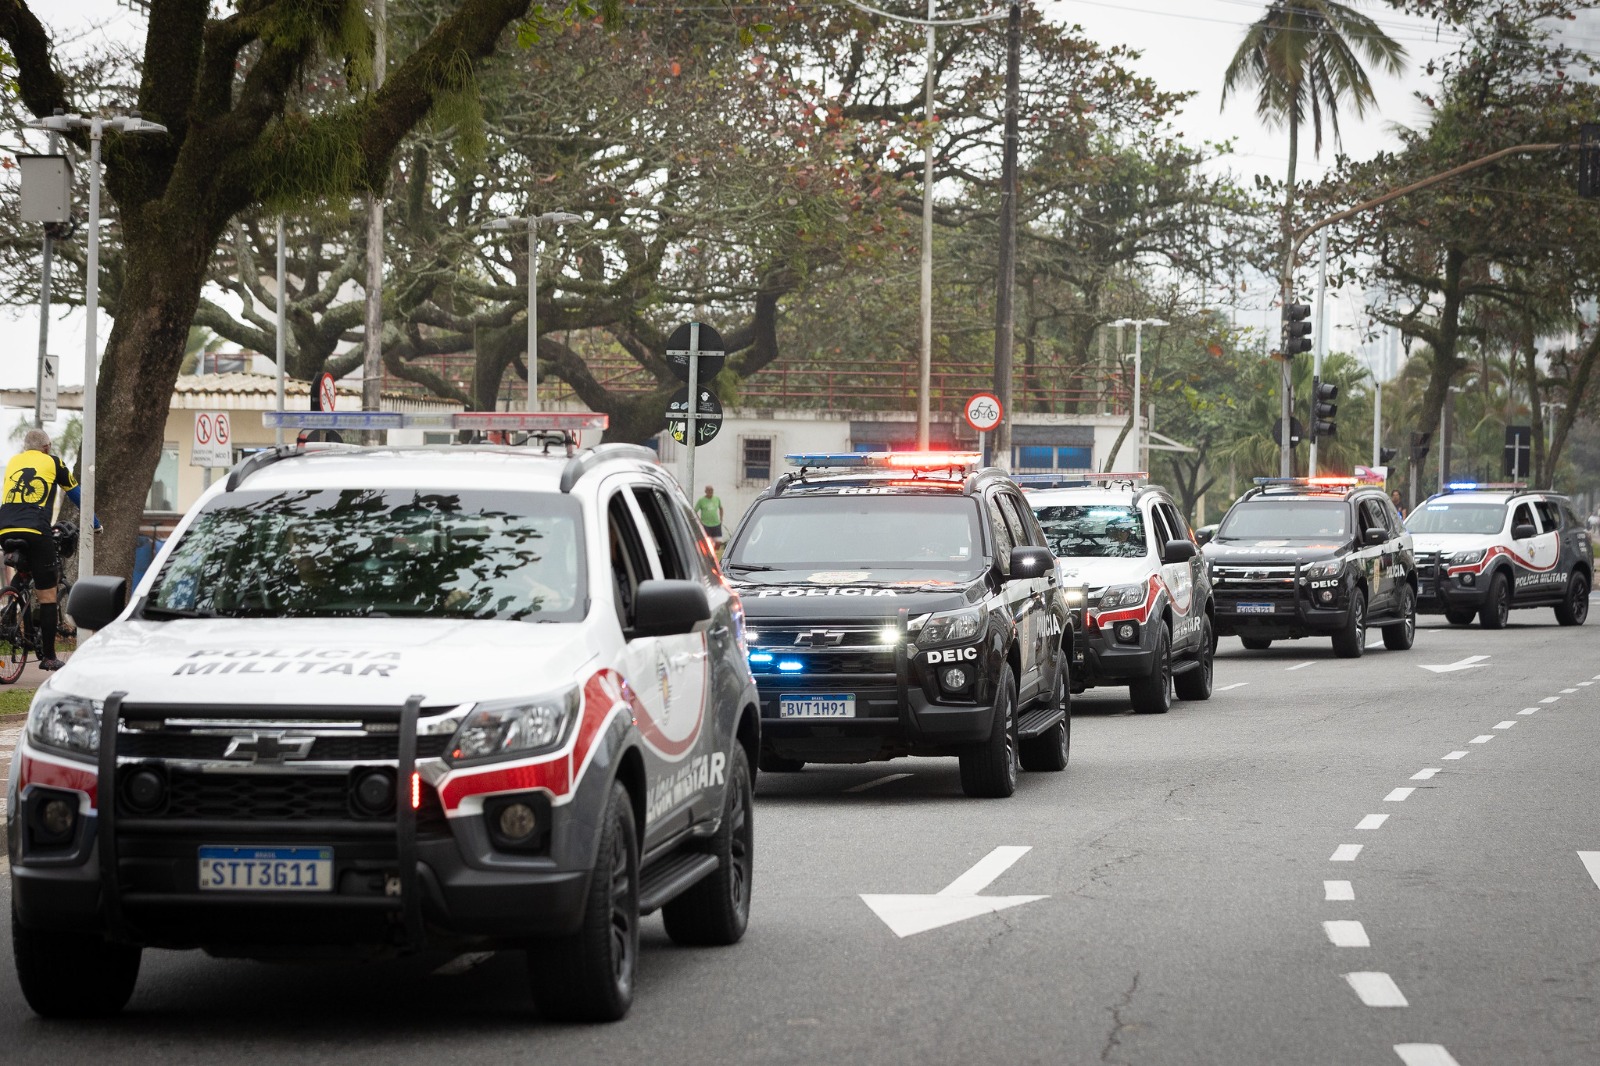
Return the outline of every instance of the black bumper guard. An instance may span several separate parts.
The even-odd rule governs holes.
[[[357,910],[386,910],[398,913],[406,942],[398,946],[415,951],[426,946],[417,855],[417,813],[411,802],[412,777],[416,771],[417,721],[424,696],[414,694],[401,706],[341,708],[342,713],[396,721],[398,730],[395,818],[361,823],[329,822],[328,826],[367,835],[395,835],[399,890],[398,896],[343,896],[336,893],[314,898],[267,893],[238,892],[206,900],[208,904],[274,906]],[[123,902],[158,904],[194,903],[194,895],[179,893],[124,893],[120,890],[117,839],[119,823],[116,768],[118,727],[125,716],[126,692],[118,691],[108,697],[102,710],[97,781],[97,840],[105,929],[114,938],[136,943],[146,939],[127,917]],[[278,720],[326,714],[328,709],[297,706],[239,706],[206,707],[205,717]],[[177,824],[187,831],[226,827],[235,831],[240,823],[211,820],[189,820]],[[171,831],[176,823],[129,818],[129,828],[152,829],[158,824]],[[318,828],[318,822],[293,823],[296,832]],[[265,833],[273,832],[272,822],[254,823]]]

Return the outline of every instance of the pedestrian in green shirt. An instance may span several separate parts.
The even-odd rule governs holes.
[[[714,540],[719,542],[722,536],[723,504],[719,497],[714,494],[713,486],[706,485],[704,496],[695,500],[695,508],[698,516],[708,535]]]

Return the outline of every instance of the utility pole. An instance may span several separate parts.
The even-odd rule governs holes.
[[[381,407],[382,341],[382,295],[384,252],[384,189],[377,189],[369,193],[367,227],[367,255],[362,404],[364,411],[378,411]],[[386,69],[386,0],[374,0],[373,93],[377,92],[384,84]],[[363,435],[367,443],[377,443],[380,437],[379,431],[365,431]]]
[[[917,413],[917,447],[921,452],[929,449],[932,340],[932,266],[934,153],[934,108],[936,49],[936,33],[934,24],[935,0],[928,0],[926,34],[925,111],[925,138],[922,216],[922,240],[920,272],[920,328],[918,408]]]
[[[280,214],[276,221],[276,298],[275,331],[275,386],[276,408],[281,416],[285,408],[286,384],[286,323],[287,305],[286,282],[286,230],[284,217]],[[281,425],[275,429],[275,444],[280,445],[284,444],[284,430]],[[212,468],[207,467],[208,477]]]
[[[1014,297],[1018,180],[1018,106],[1021,40],[1021,0],[1010,0],[1007,30],[1007,61],[1005,81],[1005,124],[1000,205],[1000,240],[999,244],[994,357],[994,389],[1004,416],[995,428],[994,449],[997,466],[1010,470],[1013,414],[1012,389],[1014,343]]]
[[[1327,229],[1319,231],[1319,272],[1315,303],[1313,365],[1313,382],[1320,382],[1322,365],[1327,353],[1327,329],[1324,316],[1327,275]],[[1318,399],[1313,388],[1311,417],[1308,423],[1310,430],[1309,452],[1307,474],[1314,477],[1318,474],[1318,443],[1319,435],[1316,431],[1317,416],[1315,410]]]

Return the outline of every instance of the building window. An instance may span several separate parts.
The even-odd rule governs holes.
[[[1073,472],[1092,470],[1092,447],[1077,446],[1021,445],[1014,448],[1013,470],[1020,472],[1034,472],[1041,473],[1062,471]]]
[[[178,480],[179,446],[177,442],[164,442],[160,459],[146,500],[145,511],[178,511]]]
[[[741,437],[741,480],[745,483],[768,484],[772,479],[774,441],[772,437]]]
[[[1092,447],[1081,446],[1079,447],[1060,447],[1056,449],[1057,455],[1056,469],[1070,471],[1089,471],[1093,470]]]

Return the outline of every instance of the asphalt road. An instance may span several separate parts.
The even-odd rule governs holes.
[[[1115,689],[1076,700],[1072,762],[1065,774],[1026,775],[1012,800],[979,802],[961,796],[954,760],[917,760],[762,777],[758,787],[755,899],[750,935],[734,949],[676,949],[653,918],[647,922],[637,1003],[625,1022],[598,1028],[547,1026],[532,1012],[519,956],[293,968],[150,951],[134,1001],[121,1019],[88,1025],[39,1022],[20,999],[6,944],[0,947],[0,1057],[5,1063],[230,1062],[448,1063],[538,1061],[700,1066],[707,1063],[1306,1064],[1529,1066],[1600,1063],[1600,888],[1578,853],[1600,850],[1600,806],[1593,768],[1600,745],[1600,624],[1569,631],[1544,611],[1517,613],[1504,633],[1424,623],[1413,651],[1335,660],[1326,641],[1287,642],[1260,654],[1223,642],[1214,697],[1158,717],[1133,716]],[[940,893],[939,908],[974,895],[1045,897],[901,938],[861,896]],[[928,903],[884,904],[898,918]],[[1424,669],[1488,656],[1451,673]]]

